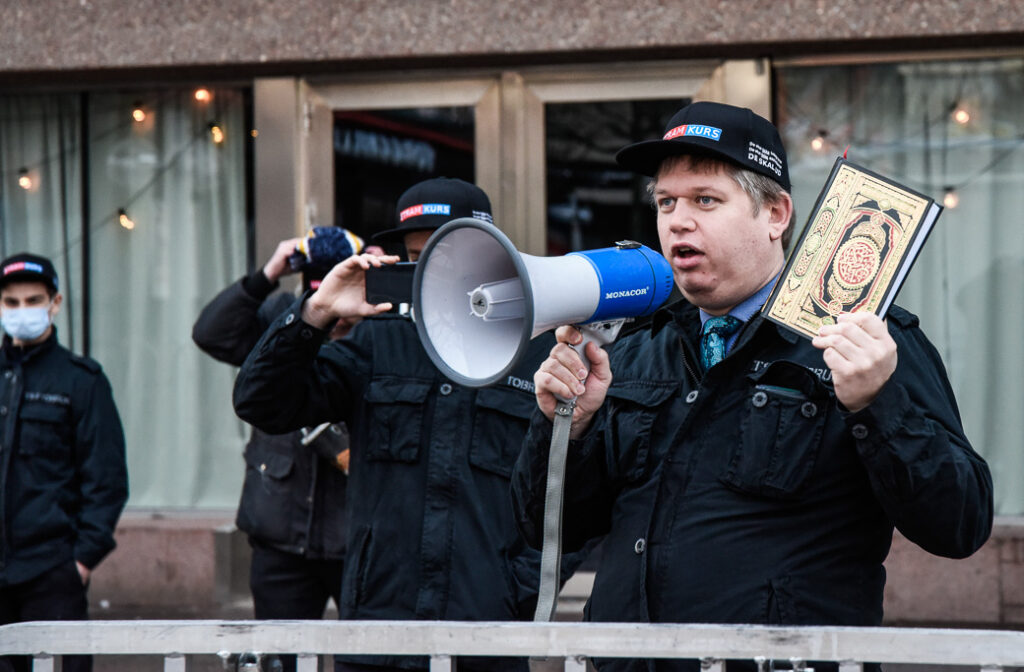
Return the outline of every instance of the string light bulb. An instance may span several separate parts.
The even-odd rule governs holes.
[[[124,229],[129,230],[133,230],[135,227],[135,223],[127,214],[125,208],[120,208],[118,211],[118,219],[119,223]]]
[[[33,181],[27,168],[23,168],[19,170],[18,177],[18,186],[27,191],[32,189],[33,185]]]
[[[141,102],[136,102],[133,106],[131,114],[133,120],[138,123],[144,122],[147,116],[145,111],[142,106]]]
[[[219,145],[223,143],[225,138],[224,132],[219,126],[215,124],[210,124],[210,131],[212,142]]]
[[[204,103],[208,103],[212,98],[212,93],[208,89],[204,88],[200,88],[194,91],[194,98],[197,102]]]
[[[952,119],[957,123],[961,125],[965,125],[971,120],[971,116],[968,110],[960,104],[956,104],[951,114]]]
[[[951,186],[947,186],[944,191],[943,204],[947,209],[955,209],[959,204],[960,199],[956,188]]]
[[[818,134],[813,138],[811,142],[811,146],[814,151],[819,152],[825,147],[826,139],[828,132],[823,129],[818,131]]]

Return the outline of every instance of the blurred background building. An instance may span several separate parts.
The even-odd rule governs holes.
[[[750,107],[778,123],[789,151],[798,219],[807,215],[836,157],[848,149],[850,158],[941,200],[947,207],[897,301],[918,314],[949,368],[969,436],[993,467],[999,520],[993,540],[969,561],[932,559],[897,537],[890,561],[886,607],[890,623],[1024,626],[1024,338],[1024,5],[1014,0],[893,2],[877,0],[706,1],[408,0],[219,0],[8,0],[0,12],[0,257],[27,249],[56,260],[67,301],[57,324],[62,342],[101,361],[113,384],[128,438],[132,493],[115,552],[94,576],[93,615],[162,617],[245,615],[244,546],[230,530],[243,474],[241,452],[247,432],[229,405],[234,370],[201,354],[189,338],[197,312],[220,288],[266,261],[279,240],[318,225],[343,225],[365,236],[391,226],[394,201],[409,184],[438,174],[474,180],[492,196],[496,222],[525,253],[560,254],[632,238],[657,246],[653,211],[645,201],[644,181],[614,165],[613,153],[627,142],[658,136],[671,113],[690,100],[711,99]]]

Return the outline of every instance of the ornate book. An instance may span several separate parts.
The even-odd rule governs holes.
[[[807,337],[814,337],[822,324],[832,324],[839,313],[871,310],[883,318],[943,208],[933,199],[839,157],[813,209],[807,224],[762,312],[768,318]]]

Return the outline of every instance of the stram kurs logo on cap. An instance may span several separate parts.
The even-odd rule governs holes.
[[[3,275],[6,275],[10,273],[25,270],[42,274],[44,271],[42,266],[33,262],[20,261],[9,265],[3,268]]]
[[[442,215],[446,216],[450,215],[451,208],[450,204],[438,203],[426,203],[412,206],[401,211],[400,214],[400,221],[404,221],[409,218],[424,215]]]
[[[662,140],[670,140],[677,137],[688,136],[700,137],[716,141],[720,139],[722,132],[720,128],[705,125],[695,124],[685,124],[676,127],[665,133]]]

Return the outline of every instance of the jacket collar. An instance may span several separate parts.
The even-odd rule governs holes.
[[[13,345],[13,341],[9,335],[3,334],[2,346],[0,346],[0,354],[5,362],[12,362],[17,361],[26,362],[38,357],[43,353],[53,349],[57,344],[57,328],[54,324],[51,329],[51,333],[45,340],[40,343],[24,348],[17,347]]]

